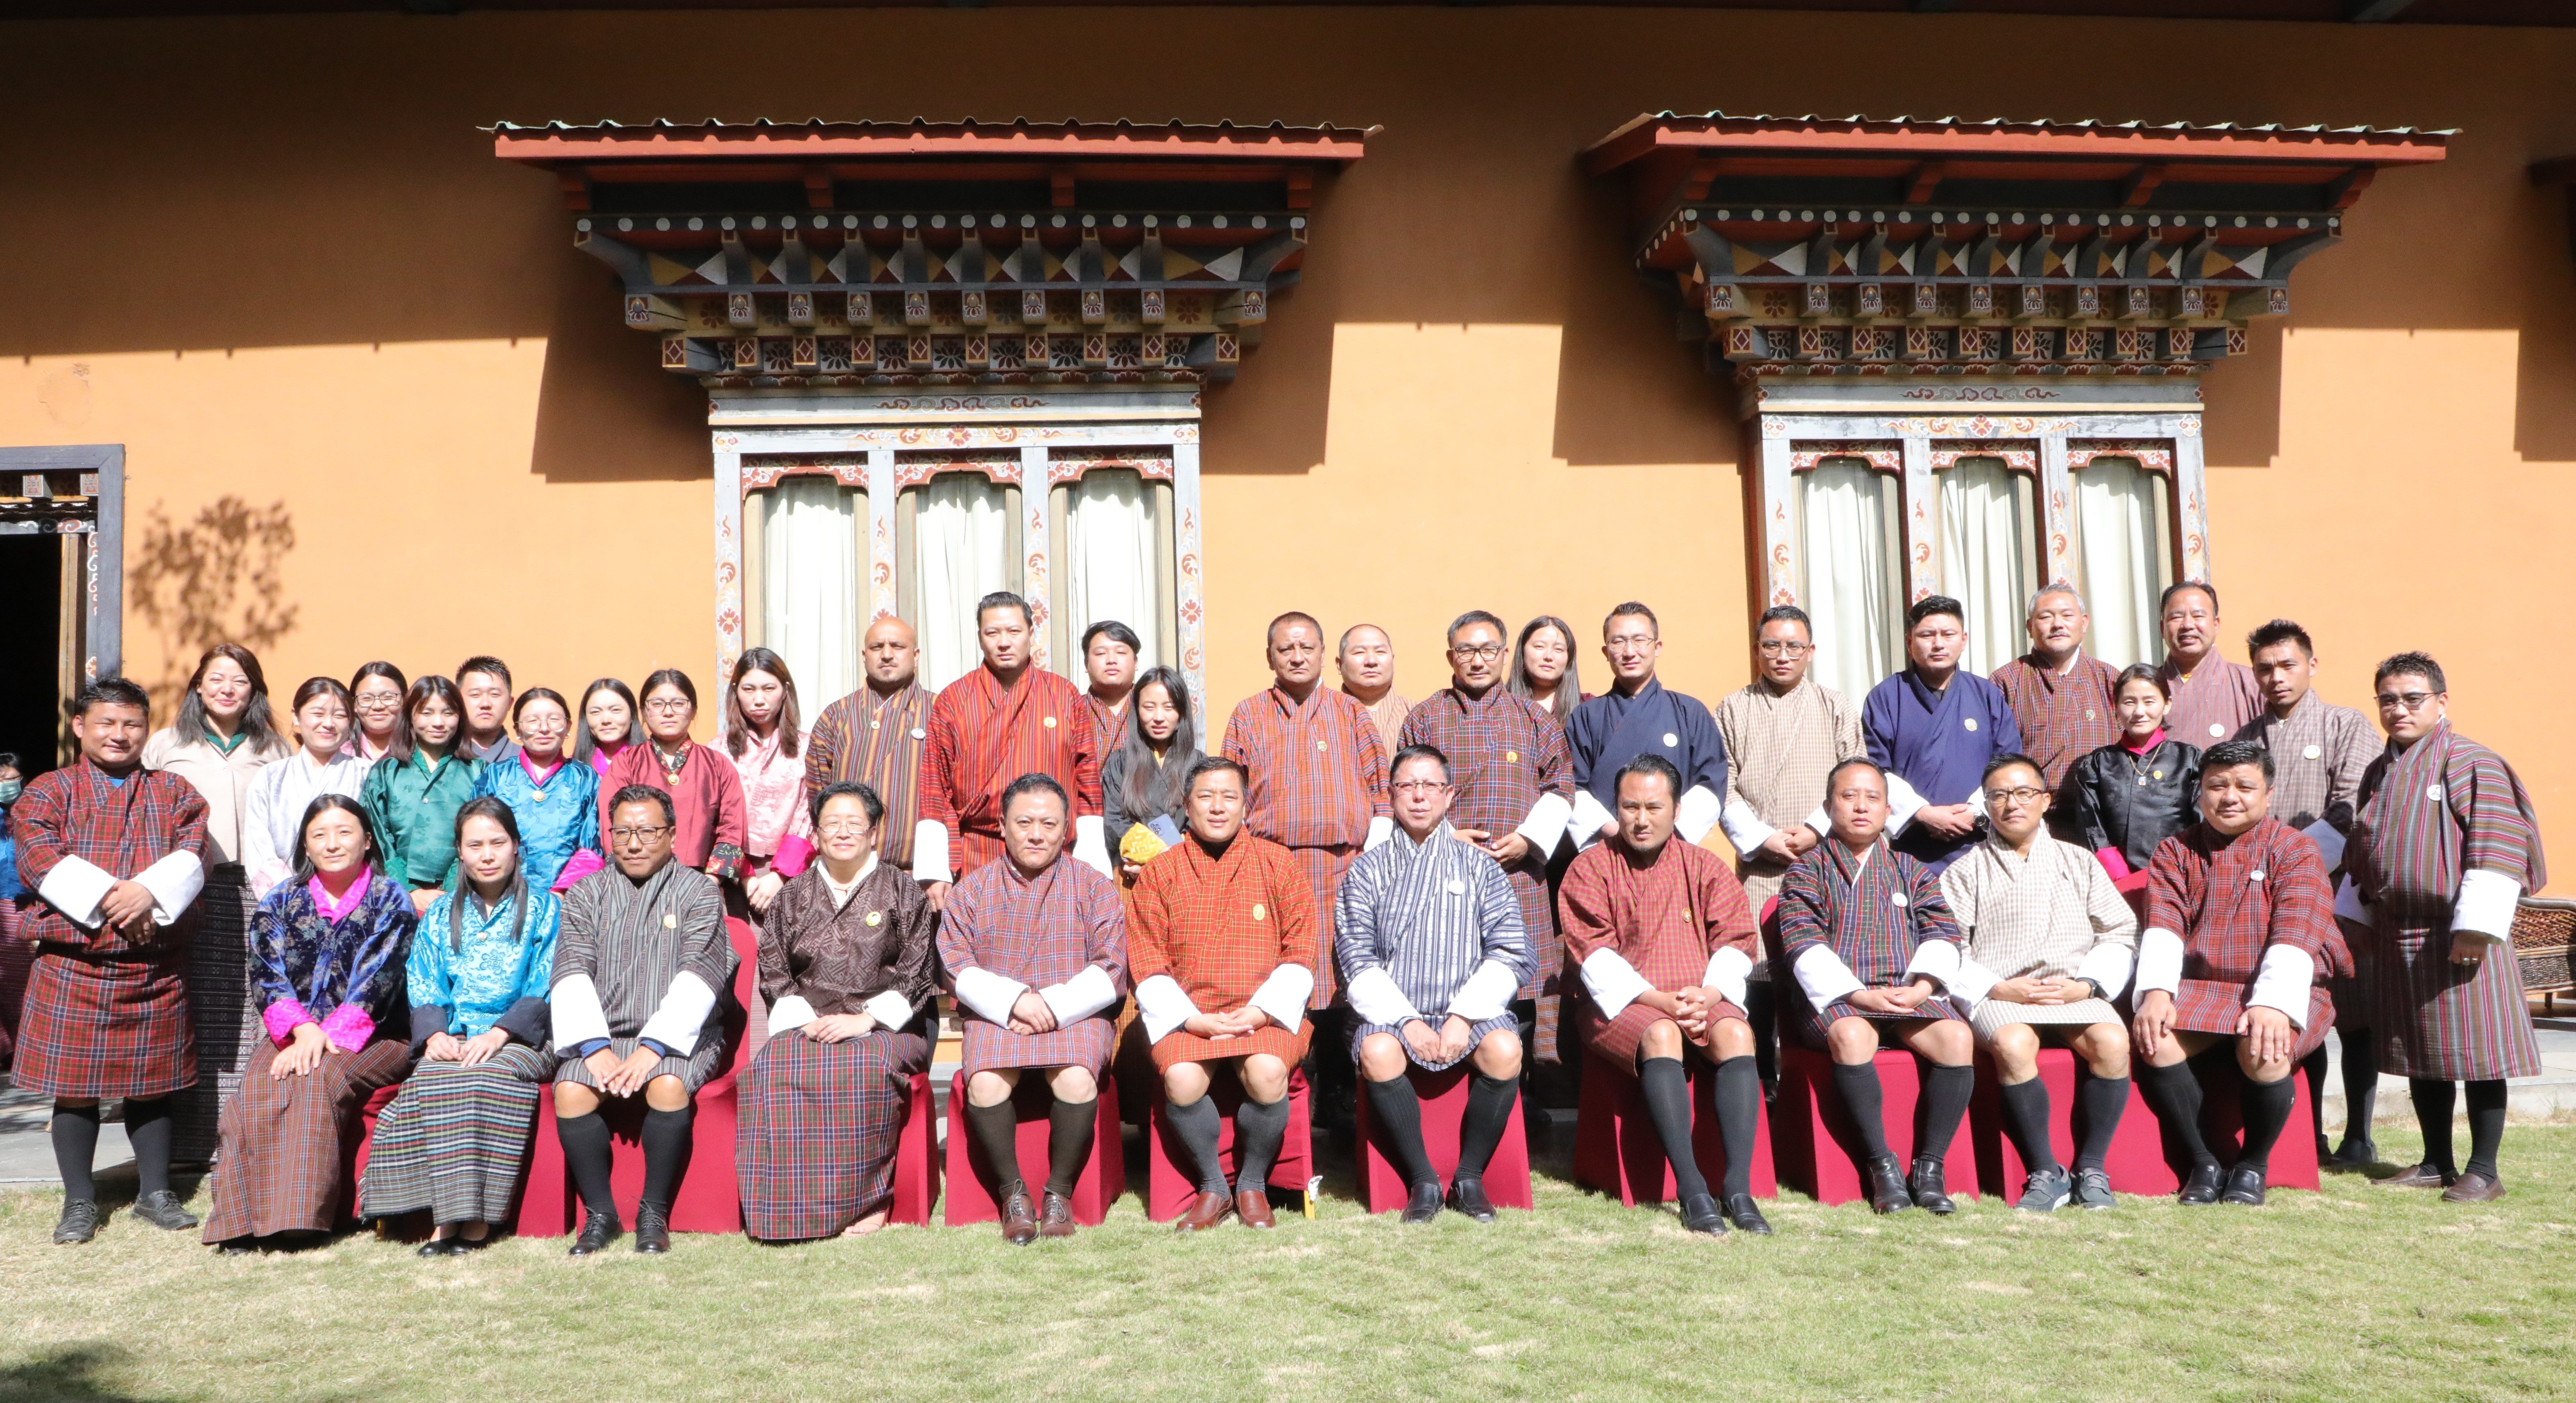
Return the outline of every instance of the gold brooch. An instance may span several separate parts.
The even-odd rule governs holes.
[[[1256,921],[1264,919],[1266,914],[1266,909],[1263,903],[1255,903],[1251,909],[1251,917]]]
[[[882,924],[882,911],[870,911],[865,918],[865,924],[872,927]]]

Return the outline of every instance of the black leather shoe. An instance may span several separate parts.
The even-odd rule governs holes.
[[[640,1204],[635,1235],[634,1251],[645,1254],[661,1254],[670,1251],[670,1234],[667,1209],[653,1204]]]
[[[1887,1214],[1909,1210],[1915,1206],[1904,1172],[1892,1155],[1880,1155],[1871,1159],[1864,1168],[1867,1193],[1874,1213]]]
[[[1436,1181],[1412,1186],[1406,1206],[1402,1212],[1401,1221],[1406,1224],[1426,1224],[1435,1221],[1443,1211],[1444,1201],[1440,1185]]]
[[[95,1201],[87,1199],[67,1200],[52,1235],[52,1242],[57,1245],[74,1245],[88,1243],[94,1239],[99,1220],[99,1212]]]
[[[1736,1229],[1757,1235],[1772,1235],[1773,1229],[1759,1209],[1755,1199],[1748,1194],[1736,1194],[1724,1200],[1725,1213]]]
[[[1490,1223],[1496,1219],[1497,1214],[1482,1186],[1480,1178],[1462,1176],[1455,1180],[1446,1198],[1449,1207],[1480,1223]]]
[[[614,1211],[604,1212],[586,1209],[584,1223],[568,1254],[577,1257],[592,1255],[602,1250],[623,1232],[623,1226]]]
[[[1714,1236],[1725,1234],[1728,1230],[1726,1219],[1714,1197],[1705,1191],[1687,1196],[1680,1205],[1680,1213],[1683,1225],[1687,1231]]]
[[[2378,1150],[2374,1140],[2346,1138],[2325,1162],[2334,1166],[2353,1169],[2366,1169],[2379,1162]]]
[[[2251,1206],[2261,1206],[2265,1203],[2266,1173],[2264,1169],[2240,1164],[2227,1172],[2224,1190],[2219,1197],[2221,1202]]]
[[[1914,1204],[1936,1215],[1948,1215],[1956,1212],[1956,1205],[1946,1193],[1943,1160],[1919,1156],[1914,1162],[1907,1180],[1907,1189]]]
[[[2212,1161],[2195,1165],[2178,1195],[2178,1204],[2185,1206],[2195,1206],[2211,1204],[2217,1201],[2224,1177],[2221,1167]]]
[[[417,1255],[423,1258],[435,1258],[456,1255],[455,1246],[459,1239],[449,1238],[438,1238],[422,1244],[415,1250]]]
[[[132,1215],[164,1230],[181,1231],[197,1228],[201,1219],[186,1210],[176,1195],[165,1188],[143,1195],[133,1204]]]

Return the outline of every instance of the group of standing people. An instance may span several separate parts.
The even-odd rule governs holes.
[[[743,1039],[735,970],[753,963],[767,1038],[743,1074],[736,1163],[747,1230],[765,1240],[866,1232],[885,1221],[910,1079],[927,1067],[943,991],[961,1023],[967,1128],[1011,1242],[1067,1235],[1105,1077],[1157,1096],[1200,1181],[1179,1227],[1264,1226],[1295,1075],[1364,1098],[1411,1189],[1405,1220],[1494,1215],[1480,1180],[1531,1068],[1592,1056],[1638,1084],[1694,1231],[1768,1230],[1745,1177],[1780,1038],[1823,1053],[1864,1137],[1873,1206],[1951,1210],[1940,1167],[1987,1049],[2029,1178],[2020,1207],[2111,1206],[2102,1158],[2135,1080],[2194,1158],[2182,1202],[2259,1202],[2298,1066],[2321,1077],[2326,1029],[2346,1038],[2347,1162],[2370,1162],[2368,1091],[2382,1068],[2411,1078],[2428,1152],[2394,1181],[2495,1198],[2505,1078],[2538,1070],[2513,960],[2486,958],[2543,872],[2528,796],[2498,756],[2451,732],[2440,665],[2400,653],[2374,675],[2383,731],[2313,695],[2314,644],[2286,620],[2254,631],[2248,667],[2219,658],[2216,591],[2190,582],[2164,596],[2165,663],[2118,671],[2082,654],[2083,602],[2061,585],[2031,602],[2030,652],[1986,679],[1961,670],[1966,611],[1936,596],[1907,613],[1907,666],[1856,704],[1811,679],[1812,631],[1793,606],[1761,616],[1755,681],[1712,708],[1659,684],[1660,624],[1633,602],[1603,620],[1608,691],[1583,693],[1569,624],[1467,612],[1445,634],[1451,684],[1417,705],[1395,694],[1388,633],[1361,623],[1331,645],[1342,685],[1324,686],[1325,630],[1293,611],[1264,633],[1273,685],[1238,704],[1208,755],[1187,683],[1109,621],[1082,636],[1086,688],[1031,664],[1033,612],[1006,592],[978,604],[979,667],[935,694],[919,683],[913,630],[885,617],[863,635],[864,684],[806,725],[787,662],[754,647],[728,678],[718,743],[695,743],[696,687],[676,669],[563,697],[486,656],[414,681],[386,662],[300,684],[282,725],[247,649],[209,649],[164,730],[133,683],[92,683],[72,706],[81,759],[30,784],[11,810],[19,936],[37,949],[17,1041],[17,1084],[50,1096],[66,1202],[56,1241],[93,1236],[99,1102],[121,1098],[142,1184],[135,1216],[170,1229],[199,1226],[168,1187],[169,1166],[219,1148],[207,1242],[241,1252],[365,1217],[430,1212],[429,1255],[475,1251],[510,1214],[540,1097],[548,1097],[584,1215],[576,1255],[622,1235],[605,1115],[638,1114],[645,1169],[634,1246],[660,1252],[692,1142],[694,1098]],[[1907,1046],[1926,1063],[1910,1165],[1887,1153],[1874,1056]],[[1467,1064],[1471,1083],[1448,1183],[1427,1154],[1415,1076]],[[2056,1042],[2081,1059],[2076,1164],[2056,1163],[2037,1054]],[[2224,1165],[2197,1128],[2204,1075],[2234,1062],[2246,1136]],[[1017,1159],[1015,1099],[1032,1073],[1050,1096],[1047,1176],[1032,1195]],[[358,1186],[339,1169],[357,1106],[396,1082]],[[1690,1146],[1700,1112],[1716,1118],[1727,1168],[1712,1188]],[[2450,1153],[2453,1084],[2467,1081],[2473,1145],[2464,1167]],[[1230,1145],[1213,1092],[1239,1090]]]

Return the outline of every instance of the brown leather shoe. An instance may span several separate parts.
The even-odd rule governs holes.
[[[2442,1201],[2452,1203],[2473,1203],[2490,1202],[2503,1198],[2507,1191],[2498,1179],[2482,1172],[2472,1171],[2459,1175],[2455,1182],[2441,1194]]]
[[[2392,1176],[2374,1181],[2380,1186],[2399,1188],[2445,1188],[2452,1185],[2456,1176],[2445,1174],[2431,1164],[2418,1162]]]
[[[1003,1203],[1001,1214],[1001,1231],[1006,1241],[1015,1246],[1025,1246],[1035,1242],[1040,1229],[1031,1203],[1025,1191],[1010,1194]]]
[[[1202,1191],[1194,1198],[1189,1207],[1174,1225],[1176,1232],[1199,1232],[1214,1227],[1235,1212],[1235,1203],[1228,1195],[1210,1191]]]
[[[1275,1227],[1275,1217],[1265,1191],[1237,1193],[1234,1198],[1233,1206],[1239,1221],[1248,1228],[1267,1229]]]
[[[1077,1230],[1069,1201],[1066,1197],[1050,1190],[1044,1194],[1040,1215],[1040,1235],[1051,1238],[1068,1238],[1074,1236]]]

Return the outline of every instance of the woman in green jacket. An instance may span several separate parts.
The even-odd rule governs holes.
[[[483,765],[458,751],[463,712],[461,696],[449,678],[430,674],[411,682],[403,705],[410,731],[369,771],[359,796],[376,830],[386,877],[407,885],[415,911],[424,911],[449,884],[456,858],[454,832],[457,811],[473,796]]]

